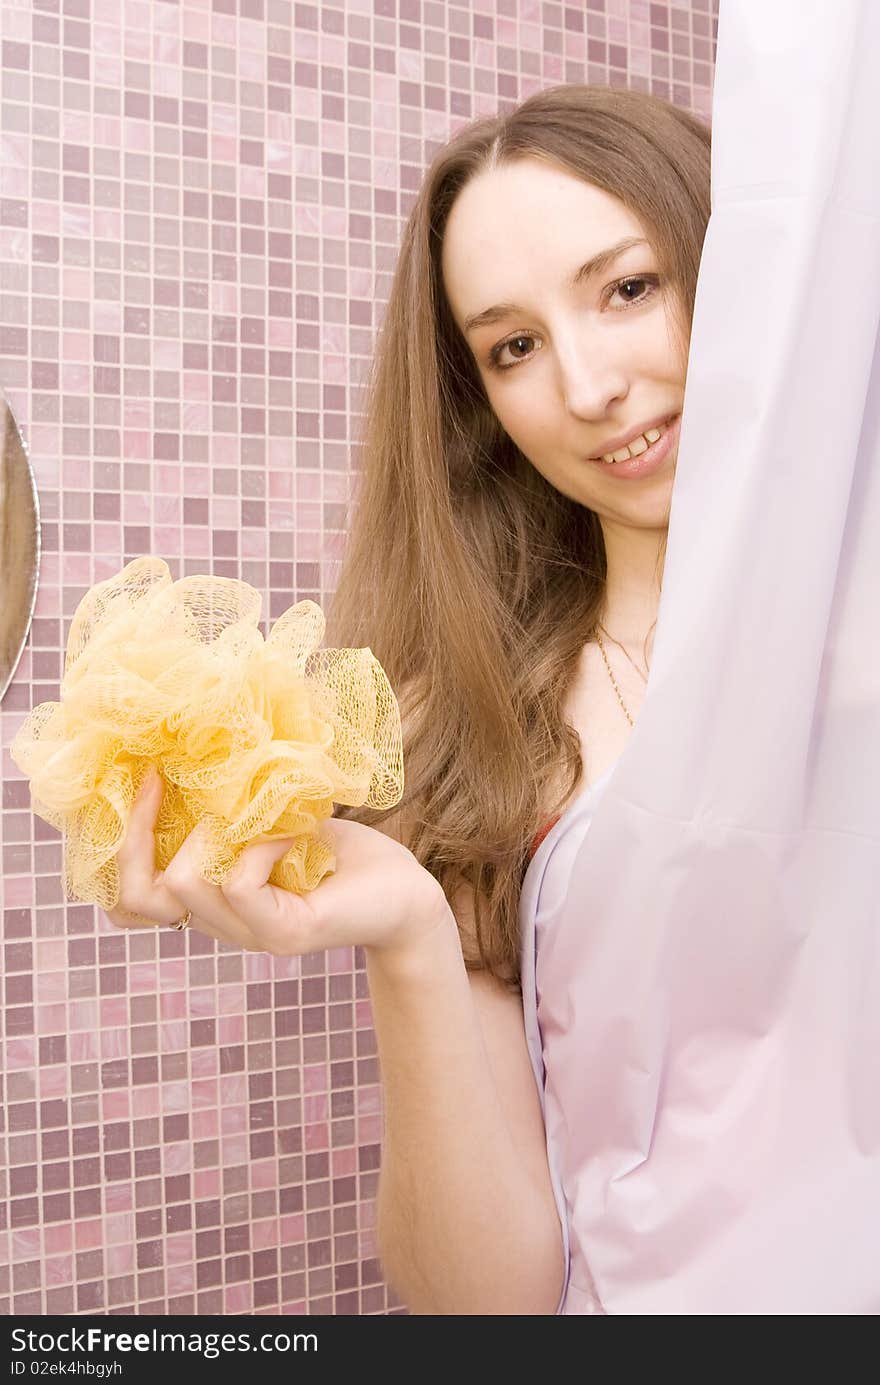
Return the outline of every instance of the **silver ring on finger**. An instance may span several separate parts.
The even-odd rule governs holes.
[[[182,918],[178,921],[169,925],[170,928],[175,931],[183,931],[189,927],[192,916],[192,910],[188,909]]]

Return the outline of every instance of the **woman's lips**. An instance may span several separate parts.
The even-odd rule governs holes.
[[[677,415],[673,414],[664,416],[644,425],[640,431],[631,433],[624,439],[606,445],[601,454],[595,454],[587,460],[602,461],[608,455],[620,450],[640,437],[656,429],[664,430]]]
[[[589,458],[590,463],[599,468],[613,479],[620,480],[635,479],[653,474],[662,466],[677,443],[680,430],[681,414],[675,416],[656,441],[639,455],[621,462],[607,463],[601,459]]]

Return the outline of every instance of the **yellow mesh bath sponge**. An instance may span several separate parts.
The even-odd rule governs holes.
[[[159,770],[165,787],[156,827],[156,866],[163,870],[199,821],[207,825],[202,876],[220,884],[250,841],[291,837],[296,840],[269,876],[272,883],[300,894],[314,889],[335,866],[333,852],[316,834],[336,803],[386,808],[399,803],[404,785],[400,712],[386,675],[369,648],[318,650],[327,624],[320,606],[309,600],[298,602],[277,619],[265,641],[259,628],[261,594],[243,581],[198,574],[174,581],[163,559],[143,556],[89,591],[77,609],[69,633],[60,702],[39,703],[23,724],[10,746],[14,762],[30,781],[32,810],[65,835],[64,885],[68,897],[112,910],[120,899],[116,853],[124,836],[132,802],[151,765]]]

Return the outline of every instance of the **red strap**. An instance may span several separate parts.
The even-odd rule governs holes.
[[[543,840],[558,820],[558,816],[553,819],[543,828],[537,833],[533,839],[529,855],[533,856]]]

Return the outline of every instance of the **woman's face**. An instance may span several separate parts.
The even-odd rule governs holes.
[[[632,246],[575,285],[572,277],[585,262],[625,238],[646,239],[643,227],[616,198],[556,167],[531,158],[480,174],[463,187],[451,210],[443,243],[442,274],[452,312],[476,363],[494,414],[519,449],[555,488],[617,526],[657,529],[667,526],[677,448],[677,426],[665,458],[653,474],[628,475],[619,467],[589,460],[609,451],[609,444],[681,414],[687,362],[674,344],[672,291],[659,281],[657,259],[648,243]],[[492,318],[472,326],[467,320],[489,310]]]

